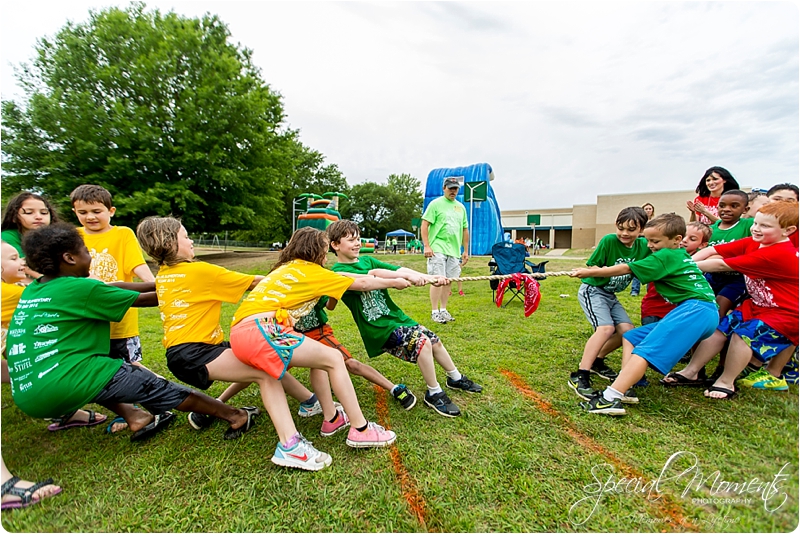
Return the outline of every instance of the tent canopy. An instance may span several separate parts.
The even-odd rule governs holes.
[[[398,229],[398,230],[393,231],[386,234],[388,237],[399,237],[403,236],[410,237],[415,237],[417,236],[413,233],[409,232],[402,229]]]

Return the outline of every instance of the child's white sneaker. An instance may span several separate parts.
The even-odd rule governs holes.
[[[279,442],[271,460],[274,464],[286,467],[298,468],[311,471],[318,471],[328,466],[332,463],[332,459],[329,455],[314,448],[311,442],[307,440],[300,433],[298,442],[292,447],[286,450]]]

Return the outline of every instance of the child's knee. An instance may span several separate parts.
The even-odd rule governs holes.
[[[352,358],[344,360],[345,366],[349,373],[356,375],[361,376],[362,368],[362,364],[358,361]]]
[[[601,325],[596,328],[595,333],[596,335],[610,337],[615,333],[616,329],[615,325]]]

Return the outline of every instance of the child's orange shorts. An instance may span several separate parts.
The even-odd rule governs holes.
[[[345,360],[351,359],[352,357],[348,350],[343,346],[333,334],[332,328],[326,323],[309,331],[302,332],[302,334],[311,339],[313,339],[327,346],[337,349],[342,355]]]
[[[293,352],[305,339],[303,335],[296,332],[291,328],[278,325],[271,319],[260,318],[252,319],[246,318],[232,328],[230,338],[231,348],[238,359],[247,365],[263,371],[278,380],[282,379],[290,364]]]

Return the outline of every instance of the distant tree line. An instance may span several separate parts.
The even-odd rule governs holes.
[[[419,181],[407,174],[390,176],[386,185],[369,182],[350,187],[336,164],[326,164],[323,155],[299,142],[299,131],[288,128],[281,95],[262,80],[260,70],[252,64],[252,50],[229,43],[230,31],[218,17],[208,14],[198,19],[146,10],[144,3],[135,3],[126,9],[110,8],[91,12],[87,23],[68,23],[51,39],[38,39],[32,61],[19,66],[16,75],[25,95],[22,101],[2,100],[2,182],[4,199],[19,190],[38,190],[49,196],[65,215],[70,209],[68,195],[77,185],[94,182],[111,190],[117,210],[116,223],[132,226],[148,214],[179,215],[190,232],[229,233],[237,239],[276,241],[287,239],[291,231],[292,200],[301,193],[344,192],[352,199],[339,206],[343,215],[362,223],[365,235],[378,234],[401,227],[408,228],[411,219],[419,216],[423,200]]]

